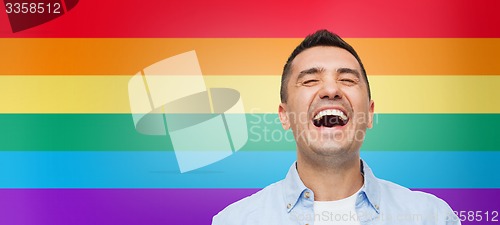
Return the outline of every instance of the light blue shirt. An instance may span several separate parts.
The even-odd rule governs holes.
[[[460,224],[460,221],[446,202],[430,194],[418,191],[413,191],[391,182],[376,178],[366,163],[362,161],[361,171],[364,176],[364,184],[357,197],[355,207],[357,218],[361,225],[376,224],[392,225],[415,224],[442,225]],[[266,225],[299,224],[303,225],[307,224],[313,225],[315,217],[321,217],[322,220],[331,219],[327,213],[314,215],[314,193],[304,185],[299,176],[296,167],[296,162],[291,167],[285,179],[270,185],[254,194],[228,206],[213,218],[212,225],[238,225],[242,224],[255,225],[259,224]]]

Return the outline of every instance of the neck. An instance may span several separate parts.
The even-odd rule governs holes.
[[[315,201],[333,201],[346,198],[354,194],[362,187],[364,180],[360,170],[360,163],[359,152],[355,157],[341,162],[337,161],[323,162],[318,163],[317,161],[313,162],[306,159],[299,154],[297,161],[297,169],[300,177],[305,186],[314,191]]]

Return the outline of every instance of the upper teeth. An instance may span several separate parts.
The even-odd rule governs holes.
[[[348,119],[348,117],[340,110],[332,109],[328,109],[330,110],[323,110],[318,113],[314,118],[314,120],[317,120],[324,116],[329,115],[338,116],[344,121]]]

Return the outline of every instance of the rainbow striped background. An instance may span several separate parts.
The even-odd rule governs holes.
[[[229,204],[283,178],[295,157],[295,145],[289,132],[283,132],[277,120],[281,68],[289,54],[302,38],[317,29],[326,28],[339,34],[356,48],[367,69],[376,106],[376,123],[362,148],[362,156],[370,165],[377,176],[411,188],[430,192],[444,199],[457,211],[482,211],[482,220],[473,219],[462,224],[492,224],[483,213],[500,211],[500,168],[500,40],[500,2],[496,0],[472,1],[433,0],[405,1],[390,0],[366,1],[314,0],[305,2],[256,0],[252,1],[110,1],[84,0],[68,13],[48,23],[17,33],[11,33],[6,14],[0,14],[0,224],[209,224],[213,215]],[[146,136],[135,131],[128,101],[127,82],[136,72],[158,61],[191,50],[196,50],[207,87],[229,87],[240,91],[247,114],[249,141],[239,152],[215,164],[184,174],[179,173],[169,138],[164,136]]]

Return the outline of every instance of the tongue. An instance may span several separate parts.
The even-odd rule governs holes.
[[[338,116],[330,115],[326,115],[328,116],[324,116],[317,120],[314,120],[313,122],[315,126],[320,127],[322,126],[331,128],[332,127],[337,126],[341,126],[345,125],[345,122]]]

